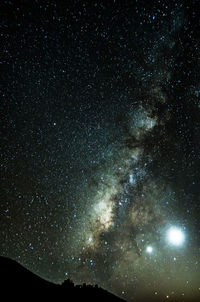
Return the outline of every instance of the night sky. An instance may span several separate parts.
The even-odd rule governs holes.
[[[27,1],[1,0],[0,7],[1,68],[0,121],[0,254],[14,259],[42,277],[58,284],[69,278],[79,284],[84,282],[98,285],[129,301],[139,301],[145,298],[157,301],[192,301],[200,296],[200,23],[198,15],[200,1],[149,1],[51,1]]]

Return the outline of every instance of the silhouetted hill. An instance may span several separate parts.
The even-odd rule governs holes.
[[[15,261],[4,257],[0,257],[0,285],[1,295],[6,295],[6,300],[12,299],[11,301],[15,300],[20,299],[20,301],[25,301],[29,299],[45,299],[45,301],[84,301],[108,301],[123,302],[123,300],[104,290],[96,286],[89,285],[83,284],[85,285],[76,286],[69,280],[65,281],[62,285],[58,285],[47,281],[43,279],[31,272]]]

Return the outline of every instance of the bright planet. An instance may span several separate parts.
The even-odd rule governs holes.
[[[182,245],[185,239],[184,233],[183,233],[181,229],[174,227],[172,227],[168,230],[167,235],[167,239],[169,243],[175,246],[179,246]]]

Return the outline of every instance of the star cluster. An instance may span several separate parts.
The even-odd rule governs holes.
[[[56,283],[62,283],[64,279],[70,278],[76,283],[96,283],[128,301],[197,301],[200,296],[200,273],[199,269],[200,237],[199,219],[200,209],[199,191],[200,163],[200,78],[199,73],[200,25],[197,13],[200,8],[198,1],[140,1],[55,1],[11,1],[3,0],[0,5],[2,50],[1,63],[1,118],[0,122],[1,152],[0,254],[11,257],[44,278]]]

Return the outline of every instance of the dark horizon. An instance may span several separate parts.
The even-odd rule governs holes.
[[[122,302],[126,302],[125,300],[102,288],[97,284],[74,284],[73,280],[69,279],[63,280],[62,284],[57,284],[47,281],[28,270],[20,264],[13,260],[9,258],[0,256],[0,265],[1,269],[0,280],[0,288],[6,292],[7,299],[9,298],[22,299],[23,302],[27,298],[27,294],[33,298],[45,298],[51,301],[57,299],[58,301],[62,300],[67,299],[67,301],[87,301],[99,301]],[[136,302],[149,302],[149,297],[139,299],[141,298],[130,300]],[[183,301],[193,302],[197,302],[199,300],[191,298],[191,299]],[[156,302],[163,301],[162,299],[151,299],[151,302],[155,301]],[[178,302],[179,300],[175,299],[171,299],[170,302]]]
[[[5,257],[0,257],[0,266],[1,270],[0,279],[0,289],[7,293],[6,296],[7,299],[13,298],[18,299],[26,299],[28,295],[35,298],[47,298],[52,300],[56,298],[56,299],[63,300],[66,298],[67,301],[105,301],[122,302],[126,302],[125,300],[121,299],[115,295],[103,289],[96,284],[94,285],[85,283],[81,285],[76,284],[75,285],[71,279],[63,280],[62,284],[57,284],[47,281],[28,270],[24,267],[13,260],[9,258]]]

